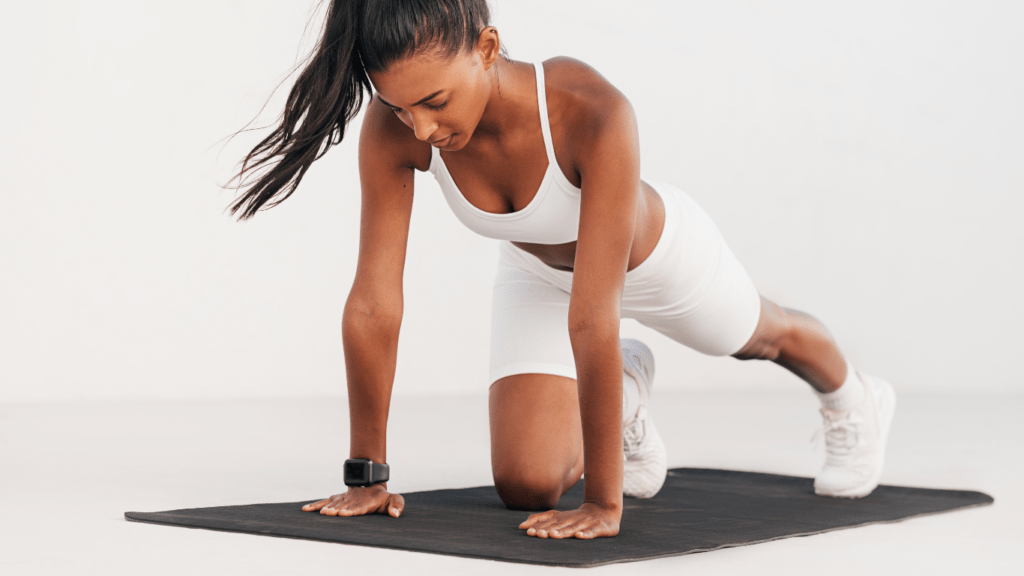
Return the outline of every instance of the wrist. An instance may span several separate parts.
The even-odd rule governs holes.
[[[378,462],[365,458],[350,458],[344,462],[344,482],[347,486],[366,487],[381,483],[387,482],[390,478],[390,469],[387,463]]]
[[[599,508],[605,511],[615,513],[621,515],[624,506],[621,496],[616,500],[585,499],[583,506],[591,506]]]

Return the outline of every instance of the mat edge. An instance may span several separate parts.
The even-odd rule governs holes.
[[[541,561],[529,561],[497,557],[396,547],[378,544],[366,544],[354,542],[340,542],[312,537],[304,537],[237,530],[185,525],[130,517],[129,514],[160,514],[160,512],[151,513],[130,511],[124,513],[125,519],[130,522],[231,533],[237,533],[288,539],[313,541],[334,544],[359,546],[369,548],[379,548],[414,553],[425,553],[444,556],[518,564],[570,568],[593,568],[617,564],[622,564],[682,556],[725,549],[742,547],[791,538],[811,536],[873,525],[894,524],[913,519],[993,505],[995,499],[983,493],[977,492],[990,498],[990,502],[979,502],[939,511],[921,513],[894,520],[871,521],[858,524],[802,533],[798,533],[735,544],[729,544],[708,548],[700,548],[677,553],[672,553],[589,563],[575,564],[556,563]]]

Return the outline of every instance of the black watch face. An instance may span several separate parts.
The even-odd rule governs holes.
[[[346,462],[344,466],[344,475],[346,483],[368,483],[370,479],[369,476],[369,467],[368,463],[362,462]]]

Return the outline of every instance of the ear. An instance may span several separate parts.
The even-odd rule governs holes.
[[[500,55],[501,44],[498,32],[496,28],[492,26],[488,26],[482,30],[478,39],[476,49],[477,54],[484,66],[485,71],[490,69],[494,64]]]

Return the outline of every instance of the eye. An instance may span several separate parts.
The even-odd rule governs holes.
[[[448,99],[440,104],[435,106],[436,105],[428,105],[428,106],[431,110],[440,111],[446,108],[448,104]]]
[[[395,107],[391,107],[391,110],[396,114],[400,114],[403,110],[400,108]]]

